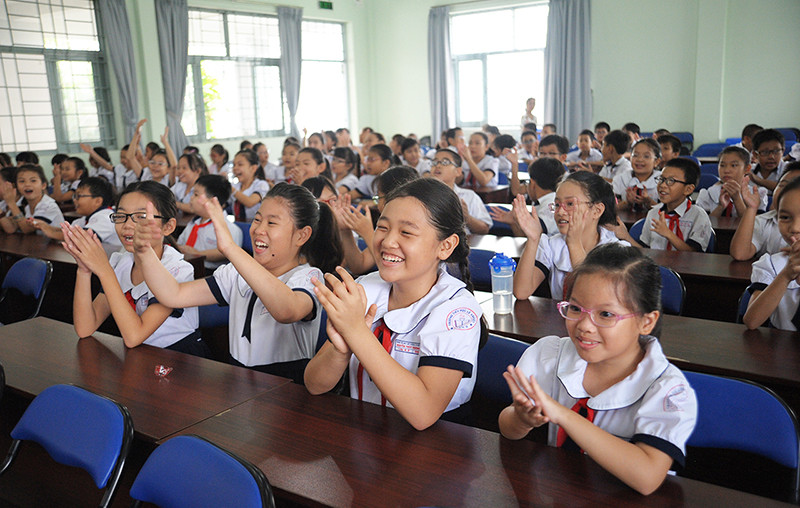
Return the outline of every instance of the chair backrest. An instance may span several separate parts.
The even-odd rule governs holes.
[[[711,228],[710,233],[711,233],[707,247],[705,251],[707,253],[714,253],[716,248],[716,234],[713,228]]]
[[[248,253],[252,254],[252,243],[250,235],[250,228],[251,224],[247,222],[240,222],[238,221],[233,223],[241,229],[243,234],[242,243],[242,248]]]
[[[769,389],[753,382],[692,372],[683,372],[696,393],[698,405],[698,417],[694,431],[687,442],[688,447],[738,450],[764,457],[783,467],[793,471],[787,490],[794,493],[790,497],[796,502],[800,479],[800,433],[795,415],[782,399]]]
[[[706,173],[700,175],[699,181],[697,186],[697,190],[706,189],[712,186],[717,183],[720,179],[715,175]]]
[[[52,274],[52,262],[34,258],[26,257],[14,263],[8,271],[2,283],[2,294],[0,294],[0,302],[3,302],[9,289],[14,289],[32,301],[31,306],[27,309],[18,308],[14,311],[22,311],[19,315],[20,320],[29,319],[37,316],[41,308]],[[15,302],[15,306],[20,303]]]
[[[659,266],[661,274],[662,288],[661,293],[662,309],[666,314],[681,315],[682,313],[686,291],[685,286],[679,274],[670,268]]]
[[[512,236],[512,230],[510,224],[493,220],[493,224],[489,231],[489,234],[500,236]],[[512,210],[510,205],[501,206],[497,205],[492,205],[484,204],[485,209],[490,213],[493,208],[501,208],[505,210]]]
[[[230,307],[226,306],[221,306],[217,304],[212,304],[199,307],[199,326],[202,328],[209,328],[221,326],[227,326],[229,323],[229,319]]]
[[[645,218],[642,218],[633,223],[630,228],[629,233],[634,240],[639,241],[644,226]]]
[[[504,173],[500,172],[498,175],[498,184],[501,185],[508,185],[509,183],[508,175]]]
[[[730,138],[726,138],[725,143],[728,145],[735,145],[742,142],[742,138],[740,137],[728,137]]]
[[[504,405],[511,403],[511,394],[503,375],[509,365],[516,365],[524,351],[531,345],[512,339],[490,334],[484,347],[479,350],[477,375],[474,394]]]
[[[682,155],[679,157],[684,158],[694,161],[699,167],[701,164],[698,158],[691,155]]]
[[[487,288],[491,291],[491,271],[489,267],[489,262],[496,253],[493,251],[478,249],[471,249],[469,255],[469,266],[472,283],[476,288],[479,286],[483,289]]]
[[[165,507],[204,507],[235,506],[241,508],[275,506],[271,487],[264,473],[251,463],[226,450],[198,436],[185,435],[170,439],[159,446],[152,452],[139,472],[131,488],[130,496],[138,502],[133,505],[138,506],[141,501]]]
[[[85,469],[99,488],[106,488],[101,506],[108,506],[114,494],[133,436],[133,426],[129,412],[125,407],[112,400],[71,385],[54,385],[41,392],[29,406],[11,433],[12,447],[0,470],[0,475],[10,466],[18,452],[21,441],[33,441],[41,445],[56,462]]]
[[[779,131],[784,137],[785,141],[794,143],[798,140],[795,128],[776,128],[775,130]]]
[[[718,156],[727,145],[724,143],[708,143],[699,146],[692,154],[696,157],[714,157]]]
[[[713,175],[717,177],[719,176],[718,169],[718,164],[714,163],[705,163],[700,165],[701,174],[709,174]]]

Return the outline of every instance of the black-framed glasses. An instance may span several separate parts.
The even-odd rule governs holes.
[[[672,177],[665,178],[660,176],[655,178],[656,183],[658,184],[665,183],[668,187],[672,187],[675,183],[688,184],[689,182],[678,180]]]
[[[431,167],[446,166],[444,167],[451,166],[457,166],[457,164],[452,161],[448,159],[443,159],[441,160],[435,160],[431,162]]]
[[[775,149],[773,150],[758,150],[755,152],[759,155],[768,156],[766,157],[773,156],[782,155],[784,151],[784,150],[779,149]]]
[[[147,220],[148,216],[146,212],[139,212],[129,213],[115,212],[109,216],[111,221],[115,224],[122,224],[126,223],[129,217],[135,223]],[[164,219],[164,217],[159,215],[153,215],[153,218],[160,219]]]

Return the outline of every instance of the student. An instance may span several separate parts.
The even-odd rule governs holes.
[[[610,125],[606,122],[601,121],[595,124],[594,129],[595,138],[592,146],[596,149],[601,150],[602,148],[605,137],[611,130]]]
[[[30,151],[22,151],[17,154],[15,158],[17,167],[21,167],[23,165],[39,165],[39,159],[38,155],[34,152]]]
[[[402,147],[404,142],[406,138],[401,134],[396,134],[392,136],[389,145],[396,157],[402,157],[402,151],[403,153]]]
[[[513,205],[514,218],[528,239],[518,263],[513,282],[513,291],[516,299],[528,299],[545,279],[549,280],[550,291],[553,299],[561,299],[565,293],[564,278],[582,262],[588,252],[598,245],[619,241],[614,234],[603,226],[616,224],[615,199],[610,185],[597,175],[587,172],[576,172],[569,175],[558,186],[553,207],[558,233],[552,236],[544,235],[538,215],[534,209],[528,213],[523,196],[516,196]]]
[[[51,162],[53,174],[60,173],[63,162],[70,157],[66,154],[61,153],[57,153],[51,158]],[[51,182],[52,184],[52,179]]]
[[[233,163],[229,159],[229,152],[220,144],[216,144],[212,146],[209,154],[212,164],[208,168],[209,174],[218,174],[227,178],[229,173],[233,168]]]
[[[543,125],[541,132],[541,137],[543,138],[550,135],[554,135],[557,134],[557,128],[555,124],[551,123],[547,123]]]
[[[641,138],[641,130],[637,123],[629,122],[622,127],[622,131],[626,133],[629,137],[630,141],[629,146],[631,146],[637,141]]]
[[[325,148],[326,153],[331,154],[336,146],[337,140],[336,132],[329,130],[326,131],[324,131],[326,141]]]
[[[65,203],[71,201],[75,191],[79,185],[81,180],[87,175],[87,169],[83,160],[77,157],[69,157],[62,162],[60,170],[56,172],[54,167],[53,189],[51,196],[57,203]]]
[[[352,146],[352,142],[349,129],[343,127],[339,127],[335,132],[336,136],[336,147],[351,148]]]
[[[455,183],[462,170],[462,161],[458,154],[448,149],[442,149],[437,152],[431,166],[431,176],[454,190],[462,205],[462,211],[467,229],[467,234],[487,234],[493,224],[492,220],[481,198],[471,190],[458,187]]]
[[[720,160],[718,168],[720,181],[708,188],[700,190],[697,200],[697,205],[705,209],[711,216],[734,217],[743,215],[746,209],[746,205],[742,198],[742,189],[745,185],[749,185],[750,155],[744,148],[729,146],[720,153]],[[766,210],[768,200],[766,188],[758,187],[758,192],[760,196],[760,204],[758,209],[762,211]]]
[[[269,161],[269,152],[267,147],[264,143],[258,142],[253,145],[253,151],[255,151],[258,157],[260,170],[264,175],[264,179],[268,181],[272,186],[275,182],[279,167]]]
[[[245,150],[253,150],[253,143],[248,140],[244,140],[240,142],[240,151]]]
[[[322,134],[318,132],[314,132],[308,139],[307,147],[313,148],[318,150],[324,154],[325,152],[325,141]]]
[[[344,194],[354,190],[358,183],[358,171],[361,165],[360,158],[357,153],[348,147],[336,147],[333,151],[333,157],[331,161],[331,167],[334,183],[340,194]]]
[[[258,156],[250,150],[245,150],[237,153],[234,158],[232,172],[238,180],[233,186],[233,191],[231,197],[235,220],[242,222],[251,222],[260,207],[262,198],[266,195],[270,187],[266,181],[258,177]]]
[[[499,162],[496,158],[487,154],[488,146],[488,136],[482,132],[474,132],[469,139],[469,146],[466,147],[462,144],[458,145],[458,152],[464,161],[463,166],[463,186],[474,189],[482,186],[493,185],[497,185],[497,178]]]
[[[115,177],[114,168],[111,162],[111,158],[107,151],[104,147],[100,146],[94,148],[87,144],[81,142],[80,148],[89,155],[89,163],[92,169],[89,170],[87,176],[92,177],[102,177],[114,185]]]
[[[800,180],[796,179],[788,183],[781,191],[776,199],[777,203],[778,228],[786,244],[790,246],[773,254],[767,253],[752,265],[751,284],[750,289],[752,293],[749,304],[743,319],[745,325],[750,329],[755,329],[769,319],[770,325],[780,329],[795,331],[800,330],[800,322],[797,317],[800,300],[800,286],[797,281],[800,276],[800,213]]]
[[[75,205],[75,212],[81,216],[73,221],[72,225],[87,230],[91,230],[100,241],[105,251],[109,254],[121,249],[122,245],[111,218],[112,213],[113,187],[104,177],[87,177],[81,181],[72,198]],[[29,222],[44,235],[58,241],[65,241],[61,225],[50,224],[33,218]]]
[[[526,107],[525,114],[521,118],[520,122],[521,130],[525,131],[525,124],[530,123],[534,123],[538,124],[537,117],[533,114],[533,110],[535,107],[536,101],[533,97],[527,99],[526,103]]]
[[[758,163],[755,168],[751,171],[750,178],[752,182],[767,189],[769,193],[772,193],[782,173],[784,164],[782,160],[785,147],[784,136],[778,131],[774,129],[765,129],[758,132],[752,140],[753,152],[757,159]]]
[[[330,273],[322,280],[314,281],[316,294],[328,314],[328,340],[309,363],[305,373],[306,386],[311,394],[325,393],[335,387],[348,367],[351,398],[394,407],[415,429],[422,430],[433,424],[446,412],[455,410],[469,400],[474,386],[478,347],[482,332],[481,309],[467,284],[447,273],[443,263],[457,263],[464,279],[468,280],[468,247],[463,226],[462,206],[454,193],[436,179],[422,178],[406,184],[390,193],[373,238],[373,250],[379,256],[378,271],[360,278],[357,283],[341,266],[336,270],[343,283]],[[325,281],[334,289],[327,289]]]
[[[318,148],[307,147],[299,150],[296,160],[295,166],[290,173],[292,182],[300,186],[308,178],[323,175],[332,179],[332,174],[327,162],[323,154]]]
[[[656,179],[658,183],[658,193],[662,206],[653,206],[647,214],[639,241],[633,239],[620,220],[615,231],[620,239],[626,241],[635,246],[662,250],[705,251],[710,240],[712,228],[708,215],[701,207],[693,205],[690,199],[699,178],[700,168],[694,161],[684,158],[675,158],[668,162],[660,176]],[[640,140],[637,146],[645,141]]]
[[[604,138],[602,149],[602,153],[605,164],[599,173],[600,176],[610,182],[619,174],[632,169],[630,161],[623,156],[629,148],[630,139],[626,133],[620,130],[615,130],[608,133]]]
[[[487,135],[488,139],[488,143],[489,149],[488,153],[498,158],[499,154],[494,151],[494,146],[496,138],[501,135],[498,127],[488,124],[484,124],[482,127],[482,131]]]
[[[141,173],[140,181],[147,181],[152,180],[162,184],[169,188],[171,180],[171,168],[173,167],[170,162],[170,158],[165,150],[159,148],[153,152],[148,161],[148,166],[143,169]]]
[[[537,157],[542,158],[547,157],[557,159],[563,164],[566,162],[567,153],[569,149],[569,141],[562,136],[555,134],[543,136],[539,144]]]
[[[93,334],[109,315],[113,316],[126,347],[135,347],[143,343],[205,357],[209,357],[209,351],[198,332],[198,311],[196,307],[169,306],[156,299],[144,279],[143,267],[133,255],[135,246],[134,231],[137,223],[152,222],[154,231],[147,240],[156,263],[163,267],[162,278],[173,280],[188,281],[193,279],[194,270],[178,251],[163,242],[175,230],[177,210],[173,193],[165,186],[151,180],[132,184],[122,191],[115,210],[111,217],[124,250],[113,253],[109,259],[95,234],[75,225],[63,225],[64,247],[78,262],[73,307],[74,328],[79,337],[87,337]],[[98,278],[103,288],[93,301],[91,283],[93,273]]]
[[[614,178],[612,184],[613,190],[619,201],[617,206],[619,210],[630,209],[634,211],[643,211],[649,209],[658,202],[659,196],[656,179],[662,174],[657,168],[660,162],[660,148],[658,143],[651,138],[642,138],[634,144],[631,157],[631,171],[620,172]]]
[[[288,140],[284,144],[282,151],[281,164],[278,169],[271,184],[275,184],[288,179],[296,164],[296,159],[298,154],[301,149],[300,144]]]
[[[521,145],[522,147],[519,151],[519,159],[529,165],[537,158],[538,146],[538,139],[535,131],[524,131],[521,136]]]
[[[388,169],[392,164],[393,155],[391,150],[386,144],[378,144],[371,147],[364,160],[364,172],[359,179],[357,185],[348,194],[354,199],[372,198],[373,194],[373,183],[376,177]]]
[[[431,171],[431,163],[429,159],[422,157],[419,144],[417,140],[410,138],[406,138],[401,146],[401,153],[404,164],[416,169],[421,176]]]
[[[602,167],[603,163],[603,156],[600,151],[592,147],[594,139],[594,135],[591,130],[582,130],[577,139],[578,150],[566,153],[566,165],[571,171],[580,170],[586,170],[594,172]]]
[[[512,165],[508,155],[513,152],[516,157],[517,141],[510,135],[504,134],[502,135],[497,135],[491,143],[492,152],[498,161],[498,172],[507,176],[508,178],[511,171]]]
[[[779,228],[777,212],[776,208],[762,214],[758,214],[758,208],[760,204],[760,197],[755,187],[749,187],[742,194],[746,207],[731,241],[730,254],[735,260],[747,260],[761,257],[765,254],[775,254],[789,246],[784,240]],[[800,162],[797,161],[787,164],[773,194],[773,203],[776,203],[782,189],[790,182],[800,177]]]
[[[171,188],[172,191],[176,198],[178,210],[184,213],[196,213],[191,205],[192,191],[193,187],[200,176],[209,174],[205,163],[199,155],[195,154],[182,154],[178,160],[177,171],[177,182]]]
[[[650,494],[661,485],[673,463],[684,464],[686,442],[694,429],[697,417],[697,400],[694,392],[681,371],[668,361],[659,345],[661,279],[658,267],[638,250],[611,244],[595,248],[573,273],[572,283],[558,309],[566,321],[568,337],[551,336],[542,338],[524,352],[516,367],[510,366],[503,375],[511,390],[513,403],[501,412],[498,423],[503,437],[520,440],[534,428],[549,422],[547,444],[585,453],[605,469],[641,494]]]
[[[746,125],[743,129],[741,135],[742,141],[732,146],[739,146],[749,151],[747,152],[753,153],[755,149],[754,147],[753,140],[756,134],[764,129],[763,127],[757,124],[752,123]]]
[[[13,165],[10,157],[8,153],[4,152],[0,152],[0,167],[10,167]]]
[[[530,179],[527,186],[527,194],[531,201],[542,224],[543,234],[552,235],[559,233],[554,216],[554,212],[550,208],[555,199],[557,186],[565,174],[565,168],[557,159],[545,157],[534,162],[529,168]],[[509,223],[515,236],[526,236],[515,220],[514,211],[507,211],[494,206],[490,211],[490,215],[495,222]]]
[[[669,134],[658,136],[657,140],[661,150],[661,161],[664,166],[670,161],[675,158],[680,157],[681,141],[676,136]]]
[[[218,249],[231,262],[217,269],[212,277],[181,283],[165,276],[165,271],[145,241],[151,226],[143,223],[136,231],[137,242],[136,257],[142,264],[145,279],[157,298],[166,305],[181,306],[218,304],[229,306],[229,342],[231,363],[302,382],[305,366],[314,353],[321,317],[319,305],[310,279],[321,279],[323,270],[331,270],[341,261],[341,250],[332,213],[327,206],[320,206],[308,189],[292,184],[278,183],[268,192],[256,214],[250,230],[253,248],[252,257],[233,242],[223,211],[214,199],[207,201],[206,206],[214,225]]]
[[[4,198],[0,202],[0,218],[5,217],[8,213],[8,206],[5,200],[8,195],[8,199],[16,203],[18,208],[21,207],[22,197],[17,193],[16,182],[16,177],[17,167],[9,165],[0,169],[0,196]]]
[[[6,233],[13,233],[19,231],[26,235],[37,231],[27,218],[32,218],[48,224],[59,224],[65,220],[57,203],[45,193],[47,182],[43,169],[39,165],[24,164],[16,169],[16,193],[8,186],[3,187],[4,194],[3,199],[7,207],[7,215],[0,220],[0,225]],[[23,197],[22,201],[17,201],[19,196]]]
[[[219,203],[225,203],[229,200],[232,188],[227,179],[219,175],[210,175],[206,174],[199,177],[193,185],[190,194],[190,213],[197,215],[186,226],[178,238],[177,243],[177,249],[185,255],[192,254],[205,256],[204,266],[210,274],[228,260],[225,257],[217,247],[217,240],[211,219],[205,204],[209,200],[216,198]],[[236,245],[241,246],[243,239],[242,230],[235,224],[227,220],[225,222]]]
[[[319,203],[325,203],[333,209],[338,201],[339,195],[334,183],[330,179],[323,175],[319,175],[319,176],[308,178],[303,182],[302,186],[310,191]]]

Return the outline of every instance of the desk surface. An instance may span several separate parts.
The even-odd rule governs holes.
[[[147,441],[157,441],[276,387],[290,382],[289,380],[185,354],[144,345],[131,349],[125,347],[121,338],[99,333],[90,338],[77,339],[72,325],[40,317],[0,328],[0,362],[5,370],[7,388],[31,399],[49,386],[61,383],[74,384],[114,399],[130,409],[137,436]],[[174,368],[165,378],[156,377],[155,370],[157,364]]]
[[[422,432],[416,431],[393,410],[335,395],[310,396],[303,386],[287,384],[187,429],[183,433],[200,435],[256,464],[266,474],[278,498],[301,503],[335,506],[525,506],[558,504],[565,506],[585,505],[622,507],[647,505],[692,506],[769,506],[779,502],[683,478],[670,477],[654,494],[645,498],[623,484],[584,455],[567,452],[526,440],[511,441],[495,433],[442,421]]]

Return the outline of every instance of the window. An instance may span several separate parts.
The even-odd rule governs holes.
[[[524,114],[525,101],[529,96],[538,99],[534,113],[541,123],[544,117],[544,64],[543,59],[547,30],[547,19],[549,8],[546,3],[498,10],[453,14],[450,19],[450,36],[456,91],[456,124],[465,127],[478,127],[486,123],[501,127],[518,129],[520,117]]]
[[[284,134],[286,114],[280,80],[280,45],[277,18],[268,16],[189,10],[189,60],[182,126],[189,139],[200,141],[210,139],[241,138],[247,136],[272,136]]]
[[[115,144],[106,66],[103,57],[93,0],[33,0],[19,1],[7,0],[0,3],[0,151],[12,152],[26,150],[76,152],[81,142],[98,143],[108,146]]]

